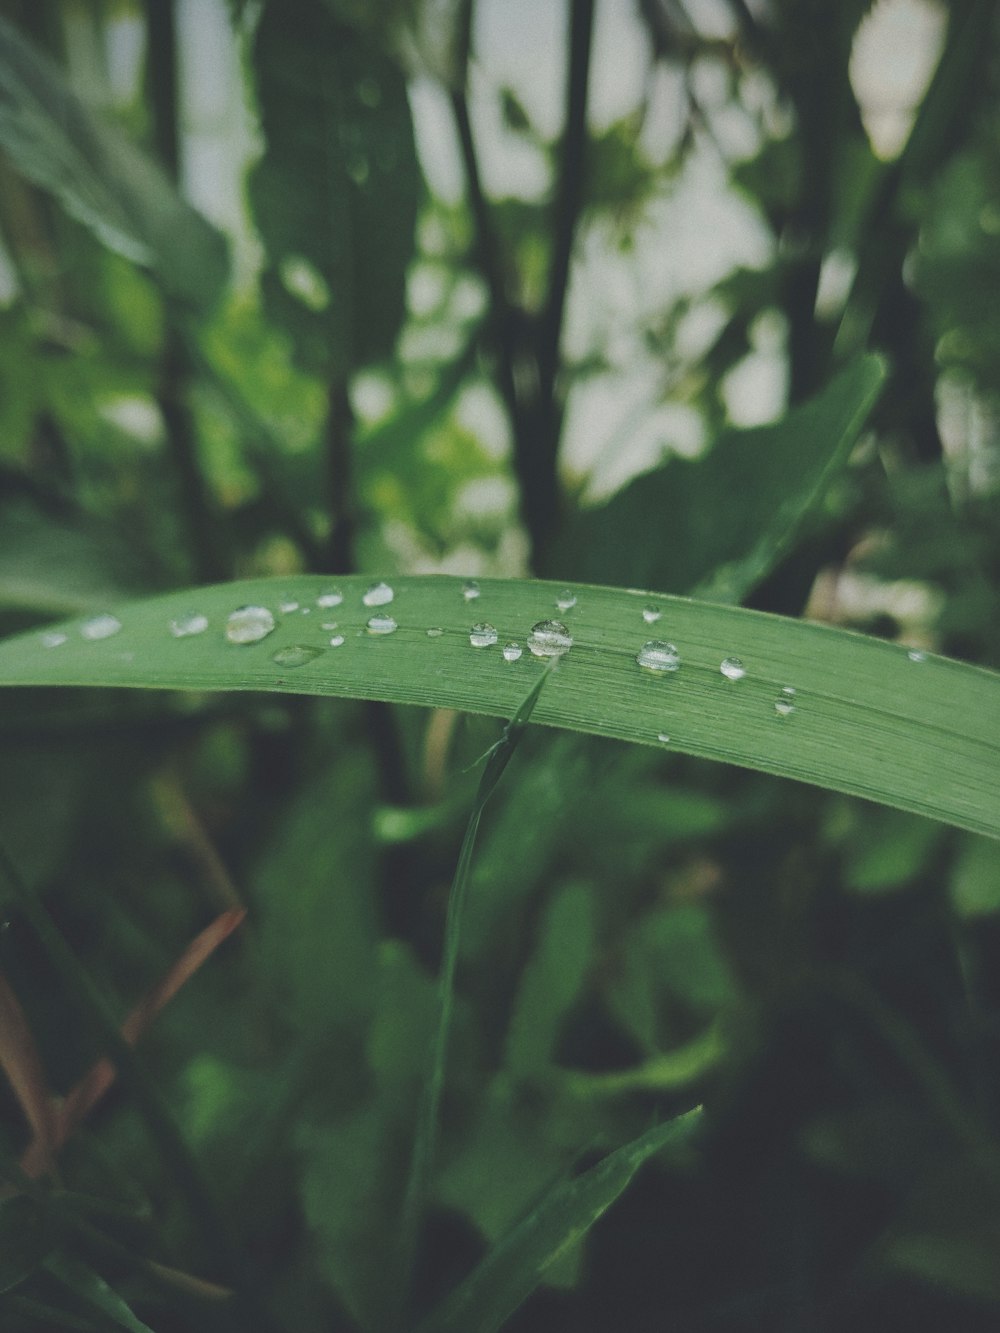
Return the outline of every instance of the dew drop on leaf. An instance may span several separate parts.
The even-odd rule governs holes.
[[[338,647],[343,645],[345,641],[345,636],[339,633],[332,636],[329,641],[329,645],[332,647]]]
[[[568,611],[577,605],[577,597],[571,590],[565,589],[557,596],[556,603],[557,608],[561,611]]]
[[[908,658],[911,662],[920,663],[926,661],[927,657],[926,651],[918,649],[910,649],[907,654]]]
[[[246,605],[235,610],[228,616],[225,631],[225,638],[231,643],[238,645],[246,645],[258,642],[268,636],[275,629],[275,619],[270,610],[262,606]]]
[[[385,614],[372,616],[367,622],[366,629],[369,634],[375,636],[382,636],[394,633],[398,627],[397,623],[392,616]]]
[[[656,673],[676,672],[681,664],[679,652],[674,644],[666,641],[652,640],[645,643],[640,650],[635,659],[638,665],[645,670]]]
[[[523,650],[520,644],[515,641],[510,641],[503,647],[502,652],[504,659],[509,662],[517,661],[522,655]]]
[[[61,645],[66,642],[68,637],[64,632],[58,631],[48,631],[41,634],[40,639],[43,646],[47,648],[53,648]]]
[[[642,618],[646,624],[651,624],[656,623],[661,617],[662,613],[657,607],[649,605],[645,607],[642,612]]]
[[[565,624],[557,620],[545,620],[535,623],[527,639],[527,645],[533,655],[546,658],[559,657],[565,654],[572,647],[573,639]]]
[[[433,638],[437,638],[442,636],[444,632],[442,627],[431,627],[426,630],[427,637]]]
[[[170,633],[177,638],[187,637],[203,633],[208,627],[209,622],[207,617],[200,613],[191,612],[173,619],[170,623]]]
[[[472,601],[478,599],[481,591],[478,583],[473,580],[469,580],[463,585],[462,594],[465,601]]]
[[[282,614],[289,614],[293,613],[299,609],[299,601],[292,599],[284,599],[279,604],[279,609]]]
[[[340,605],[343,601],[343,595],[338,589],[332,589],[316,597],[316,602],[317,606],[324,609],[332,608]]]
[[[82,637],[87,640],[93,641],[106,639],[118,633],[122,627],[121,622],[114,615],[107,613],[102,613],[89,618],[80,624],[80,632]]]
[[[302,666],[318,657],[323,650],[319,647],[303,644],[292,644],[278,650],[273,654],[272,661],[278,666],[291,668]]]
[[[657,737],[658,741],[664,744],[669,743],[670,737],[668,733],[664,732],[660,732]]]
[[[498,633],[494,626],[484,621],[473,626],[469,634],[470,644],[476,648],[490,647],[496,644],[498,640]]]
[[[727,679],[731,681],[738,681],[746,676],[746,669],[742,661],[737,657],[727,657],[720,663],[720,672]]]
[[[787,686],[782,689],[781,693],[776,699],[774,705],[775,712],[779,718],[784,718],[789,717],[795,710],[795,705],[794,700],[796,692],[794,687]]]
[[[380,581],[370,586],[363,595],[362,601],[365,606],[371,608],[387,605],[393,601],[394,595],[393,589],[384,582]]]

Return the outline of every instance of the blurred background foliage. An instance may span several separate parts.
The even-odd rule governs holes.
[[[262,573],[427,571],[578,578],[710,596],[859,629],[996,668],[1000,663],[1000,113],[995,6],[985,0],[635,0],[381,0],[3,0],[0,27],[0,618],[8,632],[159,589]],[[488,812],[470,889],[433,1210],[421,1242],[412,1314],[431,1310],[555,1180],[700,1100],[709,1114],[695,1152],[656,1160],[505,1326],[517,1330],[994,1329],[1000,1307],[999,856],[996,844],[861,802],[685,758],[570,737],[529,735]],[[23,905],[5,893],[0,935],[5,1191],[0,1201],[0,1321],[5,1329],[380,1329],[434,1001],[443,911],[481,755],[496,735],[484,721],[340,702],[32,691],[0,697],[0,827],[13,860],[119,1019],[166,975],[185,982],[143,1038],[138,1067],[75,1124],[56,1164],[30,1161],[38,1124],[106,1049],[68,975],[41,954]],[[891,377],[867,431],[837,449],[822,422],[851,418],[851,364],[867,348],[884,353]],[[207,961],[188,947],[213,920],[228,932],[245,906],[248,920]],[[180,1127],[190,1159],[149,1130],[153,1095]],[[204,1283],[242,1288],[235,1306]]]

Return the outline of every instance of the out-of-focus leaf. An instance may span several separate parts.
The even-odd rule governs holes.
[[[251,176],[250,191],[256,221],[269,255],[262,286],[269,315],[291,334],[299,361],[313,373],[341,376],[390,352],[404,313],[406,265],[410,259],[420,182],[405,83],[401,72],[366,35],[336,18],[327,6],[300,0],[268,5],[255,38],[254,57],[266,151]]]
[[[643,1163],[656,1152],[686,1144],[701,1120],[698,1108],[648,1132],[614,1152],[584,1174],[556,1186],[491,1252],[441,1306],[419,1325],[418,1333],[494,1333],[537,1286],[552,1263],[579,1241],[625,1189]]]
[[[964,841],[953,868],[950,886],[951,901],[959,915],[966,918],[991,915],[1000,911],[1000,843],[983,838],[968,837]]]
[[[703,458],[693,461],[673,457],[664,467],[638,478],[599,509],[583,512],[572,527],[559,562],[573,576],[626,585],[658,587],[671,592],[696,593],[713,601],[738,602],[761,580],[788,548],[798,528],[847,457],[885,379],[885,364],[876,356],[866,356],[838,375],[820,395],[794,410],[774,425],[726,432]]]
[[[66,1253],[60,1253],[50,1257],[46,1262],[46,1268],[88,1308],[98,1312],[115,1325],[132,1333],[156,1333],[149,1326],[137,1318],[124,1299],[95,1271],[79,1259]]]
[[[152,270],[168,294],[198,311],[214,303],[226,281],[228,264],[225,242],[221,235],[174,190],[163,173],[120,132],[89,110],[69,87],[62,73],[10,24],[0,18],[0,143],[20,171],[37,184],[53,192],[69,213],[87,226],[107,247]]]
[[[9,1291],[20,1284],[43,1263],[53,1246],[54,1242],[44,1215],[35,1202],[24,1195],[17,1195],[0,1200],[0,1293]]]
[[[874,808],[856,811],[856,827],[845,851],[844,882],[848,888],[864,893],[880,893],[904,885],[925,870],[936,847],[940,845],[942,830],[939,825],[898,811]]]

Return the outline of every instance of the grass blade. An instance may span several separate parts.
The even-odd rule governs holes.
[[[543,665],[528,652],[511,664],[495,649],[473,649],[468,638],[472,620],[491,622],[503,640],[523,640],[534,622],[561,613],[575,641],[534,711],[535,722],[656,746],[667,733],[671,749],[814,783],[1000,838],[1000,674],[931,655],[914,662],[899,645],[823,626],[728,606],[590,585],[570,585],[578,603],[566,613],[556,612],[557,585],[525,580],[483,580],[473,615],[456,580],[438,575],[394,578],[391,611],[400,628],[385,637],[364,632],[371,611],[361,601],[368,580],[350,576],[336,581],[344,602],[329,612],[314,601],[332,581],[306,575],[281,579],[252,580],[160,596],[117,609],[122,630],[100,642],[81,637],[79,621],[63,625],[66,641],[48,648],[37,631],[0,642],[0,685],[59,685],[258,691],[363,698],[510,716]],[[222,633],[228,613],[246,602],[270,606],[278,627],[260,643],[235,647]],[[682,663],[679,672],[655,675],[636,666],[636,652],[653,635],[677,643]],[[208,619],[206,632],[176,639],[169,624],[195,610]],[[275,651],[299,644],[317,649],[317,655],[294,667],[274,660]],[[733,683],[720,674],[721,659],[736,654],[746,664],[746,678]],[[796,689],[792,716],[777,717],[774,704],[785,686]],[[662,616],[653,627],[643,623],[642,609],[653,603]],[[330,648],[329,616],[336,620],[345,643]],[[309,610],[281,613],[292,601]],[[442,635],[428,638],[428,627],[441,627]]]
[[[579,1240],[626,1188],[644,1161],[663,1148],[685,1144],[701,1121],[701,1108],[697,1108],[651,1130],[614,1152],[579,1177],[560,1183],[500,1242],[440,1307],[421,1323],[416,1333],[494,1333],[536,1287],[547,1269],[565,1249]]]

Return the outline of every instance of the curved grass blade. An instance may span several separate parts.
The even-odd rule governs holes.
[[[443,1304],[418,1326],[417,1333],[494,1333],[535,1289],[552,1263],[570,1246],[579,1241],[624,1190],[645,1160],[662,1149],[684,1145],[701,1122],[700,1106],[648,1131],[608,1156],[592,1168],[576,1178],[560,1183],[498,1244]]]
[[[498,646],[515,639],[522,647],[534,622],[556,616],[565,621],[574,643],[535,707],[533,722],[667,748],[788,777],[928,816],[977,832],[1000,838],[1000,674],[932,655],[912,657],[899,644],[752,611],[641,592],[577,584],[565,590],[577,599],[571,609],[559,612],[560,585],[524,580],[480,580],[480,597],[466,601],[461,580],[440,576],[410,576],[393,579],[394,600],[376,611],[390,613],[399,628],[385,635],[365,631],[373,610],[362,601],[368,579],[353,577],[336,580],[343,601],[331,608],[316,601],[331,590],[331,580],[306,575],[227,584],[161,596],[116,609],[122,629],[105,639],[86,639],[78,621],[0,642],[0,684],[258,691],[376,699],[510,717],[544,667],[528,650],[511,663]],[[237,646],[225,639],[226,617],[245,603],[268,607],[276,628],[259,642]],[[676,643],[681,663],[676,673],[642,670],[635,659],[645,641],[654,637]],[[496,646],[471,647],[470,627],[481,620],[497,628]],[[207,620],[205,631],[176,638],[170,627],[195,612]],[[747,674],[734,682],[719,672],[722,661],[732,655],[742,659]],[[643,619],[651,606],[660,616],[653,625]],[[308,651],[290,657],[281,651],[297,646]]]

